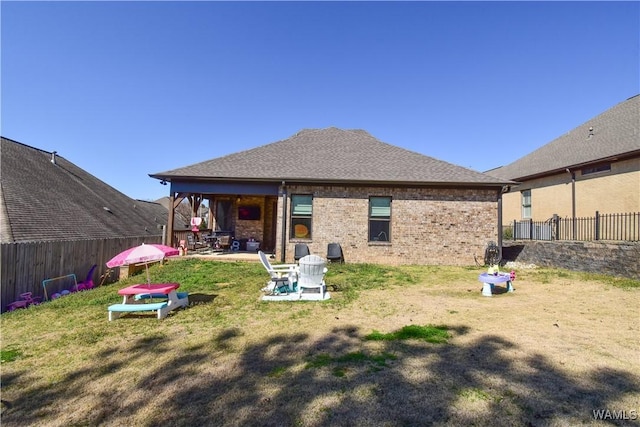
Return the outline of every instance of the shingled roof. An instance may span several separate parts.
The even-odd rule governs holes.
[[[586,164],[635,156],[640,154],[640,96],[636,95],[619,104],[527,155],[508,165],[485,172],[496,177],[518,181],[541,175],[563,171],[568,168],[580,167]]]
[[[68,240],[141,236],[156,236],[162,234],[157,225],[167,224],[168,211],[159,204],[133,200],[60,156],[55,155],[55,164],[51,161],[54,154],[2,137],[0,148],[0,222],[0,242]]]
[[[497,178],[379,141],[364,130],[345,130],[332,127],[324,129],[305,129],[287,139],[177,169],[149,175],[154,178],[168,180],[221,180],[311,182],[333,183],[434,184],[485,186],[499,186],[505,184],[505,180]]]

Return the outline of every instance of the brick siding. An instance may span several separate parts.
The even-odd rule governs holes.
[[[497,241],[497,190],[491,189],[411,188],[354,187],[334,186],[287,186],[287,216],[290,211],[290,195],[295,194],[313,194],[312,239],[290,239],[288,231],[286,242],[286,261],[292,263],[295,243],[307,243],[312,253],[325,256],[328,243],[340,242],[347,262],[365,262],[391,265],[410,264],[435,265],[474,265],[474,255],[482,259],[487,241]],[[391,231],[391,242],[368,242],[368,205],[370,196],[392,196]],[[282,197],[278,201],[277,259],[281,258]],[[289,217],[286,218],[287,232],[290,226]]]

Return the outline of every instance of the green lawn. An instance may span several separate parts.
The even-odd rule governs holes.
[[[121,301],[117,289],[145,280],[143,275],[1,316],[2,422],[4,426],[45,425],[415,425],[451,423],[509,425],[527,424],[558,425],[593,422],[585,412],[592,406],[628,402],[640,396],[640,382],[631,365],[628,373],[616,364],[597,370],[551,363],[574,336],[578,347],[584,344],[577,332],[567,337],[550,337],[545,314],[531,314],[541,306],[565,299],[567,304],[580,305],[570,295],[582,296],[584,286],[604,292],[615,301],[638,300],[639,281],[544,269],[518,272],[515,293],[482,298],[477,267],[380,266],[359,264],[330,265],[326,279],[332,298],[324,302],[262,302],[259,295],[268,277],[261,264],[180,259],[150,268],[153,282],[180,282],[180,291],[189,291],[190,305],[159,321],[153,314],[128,314],[112,322],[107,322],[107,306]],[[513,327],[488,331],[481,328],[483,316],[516,325],[528,313],[532,318],[520,332]],[[551,314],[564,329],[551,327],[550,333],[566,332],[573,315],[564,319],[559,308]],[[594,363],[609,363],[600,346],[581,356]],[[505,354],[522,347],[514,356],[524,367],[505,361]],[[628,351],[626,339],[611,337],[612,343]],[[606,387],[584,385],[595,378]],[[633,333],[638,324],[631,322],[624,333]],[[550,352],[536,355],[547,344]],[[603,298],[594,294],[594,305]]]

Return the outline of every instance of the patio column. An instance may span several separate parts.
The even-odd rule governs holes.
[[[175,208],[174,204],[175,198],[173,191],[172,193],[171,191],[169,199],[169,207],[167,229],[168,236],[167,241],[167,245],[173,247],[174,241],[173,242],[174,232],[174,222]]]

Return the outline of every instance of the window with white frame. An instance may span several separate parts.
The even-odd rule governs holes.
[[[530,219],[531,217],[531,190],[525,190],[521,192],[522,202],[522,218],[525,219]]]
[[[311,239],[312,233],[313,195],[291,195],[291,233],[289,237],[299,239]]]
[[[390,229],[391,219],[391,197],[369,197],[369,241],[390,242],[391,238]]]

